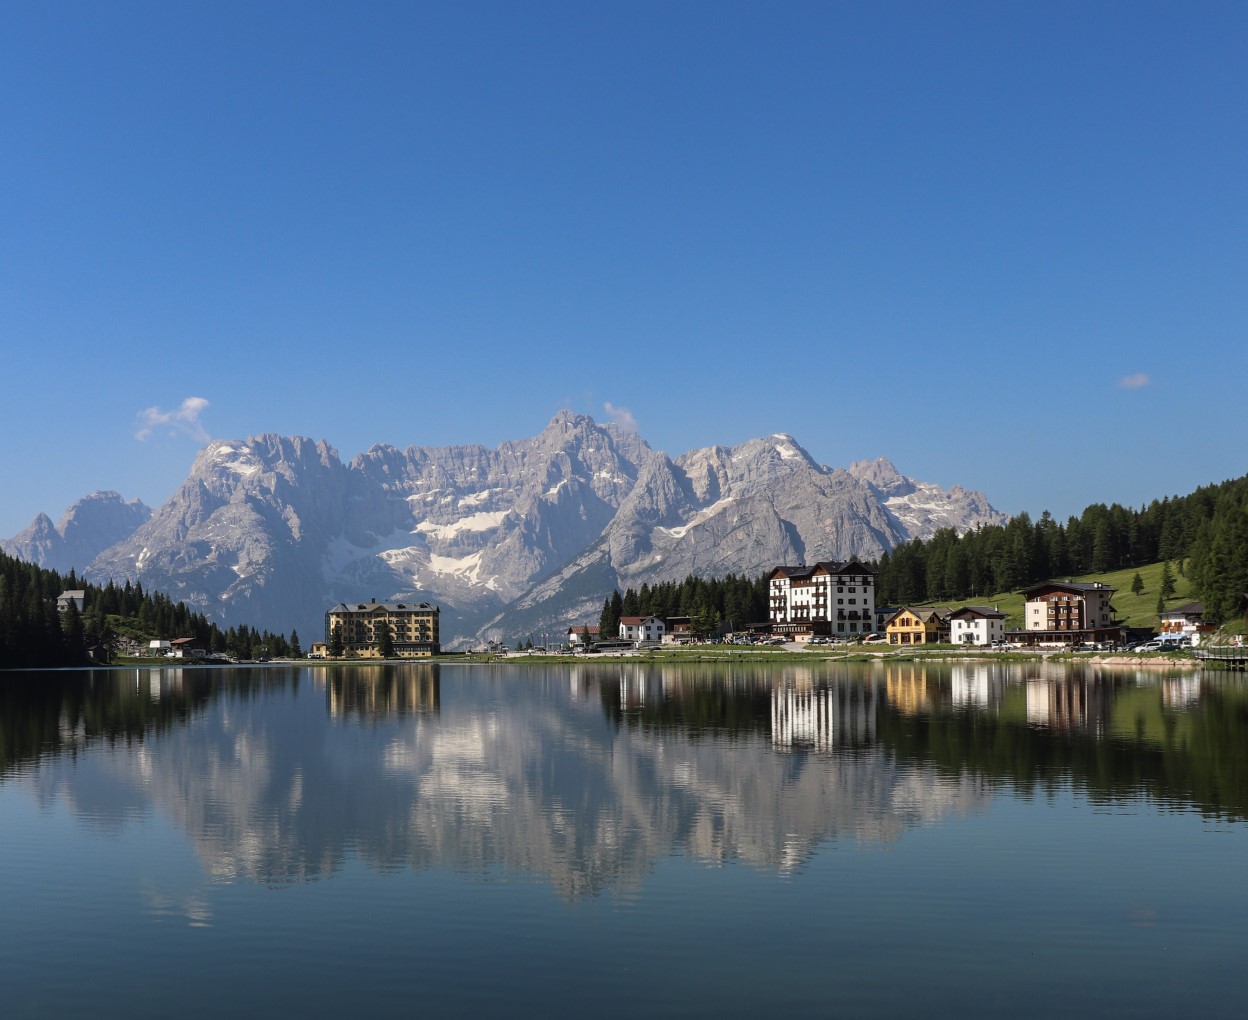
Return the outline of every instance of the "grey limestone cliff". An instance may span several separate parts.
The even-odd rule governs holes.
[[[39,514],[29,526],[11,539],[0,543],[0,547],[10,555],[63,573],[73,569],[80,572],[104,550],[126,538],[151,517],[152,511],[139,500],[126,500],[114,491],[97,491],[73,504],[55,525],[46,514]]]
[[[200,451],[185,482],[157,512],[108,492],[77,503],[58,526],[42,515],[4,548],[46,566],[73,564],[88,581],[136,579],[223,622],[287,631],[296,626],[306,641],[318,638],[325,608],[337,602],[419,597],[443,606],[446,643],[554,629],[597,609],[611,588],[702,575],[757,574],[780,562],[876,557],[907,539],[1004,520],[982,494],[913,481],[883,459],[836,469],[819,464],[788,434],[686,452],[675,459],[651,449],[639,435],[562,411],[536,436],[488,448],[477,445],[399,448],[378,444],[345,464],[328,442],[273,435],[211,442]]]

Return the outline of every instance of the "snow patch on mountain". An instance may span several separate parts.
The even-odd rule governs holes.
[[[447,524],[435,524],[429,521],[422,521],[415,527],[415,532],[429,534],[438,539],[449,539],[463,532],[482,532],[498,528],[503,524],[511,510],[480,512]]]
[[[783,433],[779,433],[770,437],[781,441],[773,447],[782,460],[798,460],[802,459],[803,455],[795,445],[790,435]]]
[[[904,540],[929,537],[940,527],[968,528],[1004,520],[981,493],[914,482],[884,458],[835,469],[817,463],[788,432],[732,446],[710,446],[670,459],[635,434],[570,412],[559,412],[538,435],[488,448],[477,445],[435,447],[376,445],[345,464],[328,442],[269,434],[210,443],[202,449],[185,481],[157,513],[112,494],[96,494],[67,516],[69,543],[43,514],[6,551],[58,569],[75,548],[71,562],[89,582],[136,580],[203,609],[222,621],[316,634],[329,604],[380,598],[417,598],[442,604],[447,645],[459,631],[466,641],[484,627],[540,629],[565,623],[567,614],[591,611],[612,588],[733,572],[756,576],[777,563],[878,556]]]
[[[735,501],[735,497],[725,497],[708,507],[699,511],[686,523],[680,526],[671,528],[659,527],[657,531],[677,539],[685,537],[690,530],[699,526],[725,509]]]

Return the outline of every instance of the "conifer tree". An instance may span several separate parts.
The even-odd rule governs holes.
[[[395,658],[395,653],[393,639],[389,623],[383,622],[380,625],[380,631],[377,646],[380,657],[384,659]]]
[[[69,604],[62,616],[61,625],[66,660],[71,664],[79,664],[85,662],[87,657],[86,652],[85,634],[82,620],[74,600],[70,599]]]
[[[1174,596],[1176,589],[1176,584],[1168,562],[1163,564],[1163,571],[1160,586],[1160,599],[1164,601]]]

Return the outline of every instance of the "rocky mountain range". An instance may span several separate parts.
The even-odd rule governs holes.
[[[907,539],[1006,520],[981,493],[916,482],[882,458],[835,469],[819,464],[788,434],[691,451],[673,460],[630,431],[562,411],[537,436],[488,448],[472,445],[436,448],[377,445],[345,464],[326,442],[270,434],[206,444],[179,490],[156,512],[112,493],[97,493],[72,506],[58,526],[42,515],[19,535],[1,544],[8,553],[101,583],[129,578],[191,605],[215,620],[286,631],[297,627],[306,642],[320,637],[324,611],[335,602],[418,598],[442,605],[444,642],[470,644],[483,636],[562,631],[568,624],[592,621],[612,588],[733,572],[756,575],[777,564],[857,557],[871,559]]]
[[[70,507],[55,525],[45,513],[40,513],[27,528],[11,539],[0,542],[0,548],[18,558],[64,573],[72,569],[80,571],[106,549],[126,539],[151,517],[153,511],[139,500],[126,500],[114,491],[98,491],[78,501]]]

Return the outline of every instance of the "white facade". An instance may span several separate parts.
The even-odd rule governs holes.
[[[594,641],[599,640],[599,629],[597,626],[593,627],[581,626],[583,627],[569,627],[566,636],[566,641],[569,646],[574,648],[579,647],[583,647],[585,643],[584,636],[588,630],[588,643],[592,645]]]
[[[847,637],[872,633],[875,629],[874,573],[861,564],[852,561],[843,563],[820,562],[810,567],[777,567],[769,578],[769,614],[773,631],[780,633],[828,634]]]
[[[950,616],[950,641],[956,645],[973,645],[980,646],[989,645],[995,641],[1003,641],[1005,637],[1005,615],[997,610],[973,607],[966,607],[955,611]]]
[[[67,612],[72,603],[79,613],[83,612],[85,600],[85,590],[78,590],[65,590],[58,596],[57,603],[58,612]]]
[[[635,643],[656,643],[661,642],[665,631],[665,624],[663,620],[654,616],[646,617],[621,617],[619,625],[619,639],[627,641],[631,641]]]
[[[1204,634],[1213,632],[1214,628],[1204,623],[1203,618],[1204,606],[1200,603],[1189,603],[1160,614],[1160,632],[1163,640],[1172,640],[1184,637],[1188,639],[1193,646],[1199,645]]]

